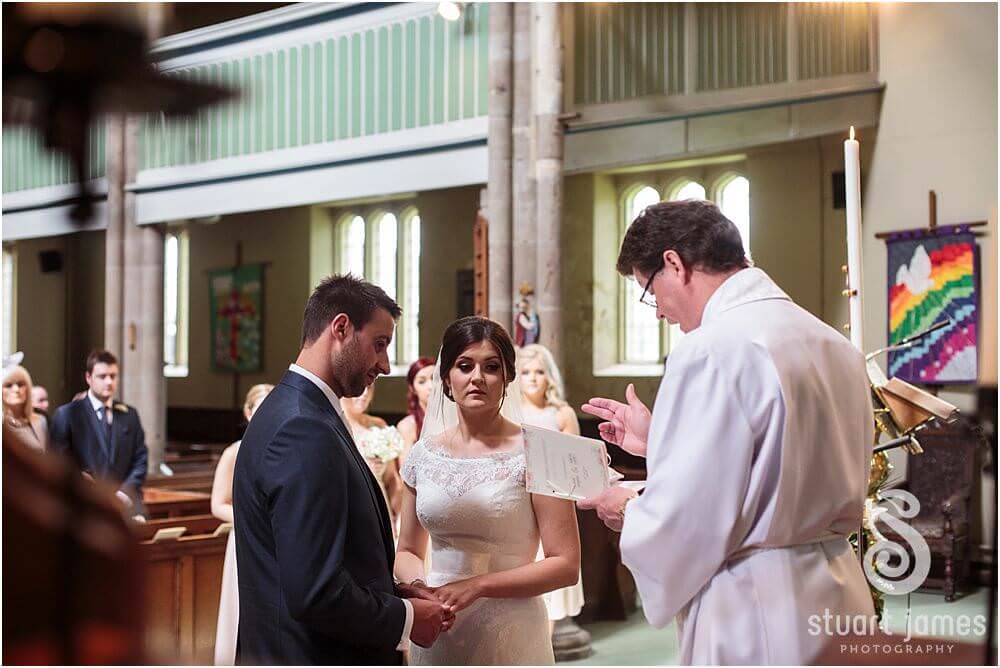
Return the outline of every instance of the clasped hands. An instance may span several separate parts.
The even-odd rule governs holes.
[[[483,595],[482,578],[474,577],[437,587],[430,587],[419,580],[406,584],[397,584],[397,590],[402,597],[408,599],[413,606],[414,612],[414,622],[411,633],[411,640],[422,647],[430,647],[441,632],[447,632],[453,626],[456,613],[470,605]]]

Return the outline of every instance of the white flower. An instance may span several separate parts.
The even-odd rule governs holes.
[[[391,426],[382,428],[376,427],[365,430],[358,440],[358,447],[364,457],[371,459],[377,459],[385,463],[397,458],[401,453],[404,446],[404,440],[396,428]]]

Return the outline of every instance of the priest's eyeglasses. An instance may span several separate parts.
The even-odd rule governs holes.
[[[648,280],[640,297],[639,301],[644,304],[653,308],[658,307],[654,295],[648,293],[653,281],[658,273],[664,269],[662,268],[653,273]]]

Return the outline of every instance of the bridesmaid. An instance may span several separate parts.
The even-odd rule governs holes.
[[[519,349],[517,358],[522,396],[523,419],[525,423],[569,434],[580,435],[580,429],[576,413],[565,400],[561,375],[549,350],[540,344],[531,344]],[[583,608],[584,598],[581,577],[574,586],[546,593],[543,597],[547,607],[550,624],[562,619],[578,615]],[[545,557],[540,551],[538,559]]]
[[[397,424],[397,428],[402,436],[405,444],[404,449],[397,462],[398,469],[402,467],[409,452],[413,445],[419,438],[423,424],[427,403],[431,390],[433,373],[436,362],[433,358],[421,357],[412,363],[407,374],[408,389],[407,394],[407,415]]]
[[[215,648],[215,665],[234,665],[239,613],[239,604],[236,557],[235,552],[235,531],[230,530],[226,550],[221,588]],[[213,515],[224,522],[231,524],[234,520],[232,500],[233,475],[240,442],[236,441],[224,450],[217,465],[211,495],[211,511]],[[251,387],[246,396],[243,411],[244,416],[248,423],[259,406],[274,386],[269,384],[259,384]]]
[[[388,429],[393,432],[396,439],[402,440],[395,428],[389,428],[386,422],[381,418],[367,413],[375,394],[374,385],[369,385],[361,396],[350,398],[344,397],[339,400],[356,444],[363,455],[365,455],[365,444],[372,435],[378,435]],[[365,456],[365,459],[378,482],[390,511],[394,534],[398,533],[398,521],[402,483],[398,467],[394,461],[385,462],[378,458]]]

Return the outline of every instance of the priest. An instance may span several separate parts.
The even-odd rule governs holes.
[[[762,271],[748,262],[738,230],[711,202],[688,200],[650,205],[629,227],[620,250],[616,269],[645,287],[641,300],[687,333],[669,355],[652,412],[645,407],[630,384],[624,402],[594,397],[581,409],[602,419],[601,437],[647,460],[647,485],[641,496],[619,486],[578,504],[582,509],[595,509],[608,527],[621,532],[621,559],[634,575],[648,622],[659,628],[677,619],[683,664],[809,664],[832,638],[817,632],[812,615],[870,619],[875,614],[866,579],[847,537],[861,525],[873,439],[873,416],[863,357],[845,337],[798,306]]]

